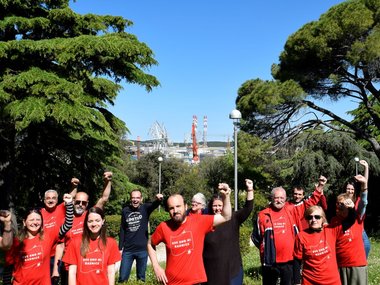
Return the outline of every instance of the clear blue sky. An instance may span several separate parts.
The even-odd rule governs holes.
[[[308,22],[316,20],[331,7],[345,1],[339,0],[290,0],[286,1],[274,0],[261,1],[245,0],[131,0],[79,0],[70,7],[79,14],[91,13],[103,15],[118,15],[133,21],[134,25],[126,31],[137,36],[140,41],[144,42],[152,49],[159,64],[148,72],[157,77],[161,85],[148,94],[143,87],[125,84],[115,103],[110,109],[114,114],[125,122],[131,133],[128,138],[134,140],[139,136],[143,140],[150,139],[149,130],[155,121],[165,126],[171,140],[175,142],[183,142],[185,138],[190,138],[192,120],[193,114],[198,117],[198,137],[203,128],[203,117],[208,116],[207,141],[232,139],[233,127],[229,114],[234,108],[238,88],[247,80],[256,78],[272,79],[270,73],[271,63],[278,63],[278,58],[288,37]]]

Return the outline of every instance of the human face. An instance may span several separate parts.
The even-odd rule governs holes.
[[[304,191],[299,189],[294,189],[293,192],[293,201],[296,203],[298,203],[302,201],[304,197]]]
[[[74,211],[77,216],[79,216],[83,214],[87,208],[88,204],[88,196],[86,193],[82,192],[78,192],[75,196],[74,203]]]
[[[221,200],[217,199],[216,198],[213,202],[212,207],[213,213],[216,214],[221,214],[223,209],[223,202]]]
[[[309,227],[310,228],[314,230],[320,230],[322,229],[323,221],[323,215],[321,211],[317,209],[315,210],[307,216],[306,217]]]
[[[141,205],[142,201],[142,195],[140,191],[132,191],[130,196],[131,202],[132,207],[137,208]]]
[[[350,184],[347,184],[346,189],[346,193],[350,196],[348,197],[352,199],[354,197],[355,191],[354,185]]]
[[[336,215],[339,217],[344,219],[345,218],[348,216],[348,209],[345,205],[345,199],[341,198],[342,199],[338,199],[336,203]]]
[[[167,202],[168,206],[169,214],[171,218],[174,222],[178,224],[182,224],[186,219],[186,207],[184,203],[183,197],[179,195],[175,195],[168,198]]]
[[[45,207],[48,209],[54,209],[56,206],[58,202],[58,196],[56,192],[48,192],[45,194],[44,201]]]
[[[272,198],[272,204],[274,208],[278,210],[282,209],[285,205],[286,198],[286,194],[284,190],[280,189],[276,191],[275,191]]]
[[[104,219],[102,219],[101,215],[100,215],[96,213],[91,213],[88,215],[87,226],[88,228],[93,235],[98,235],[104,223]]]
[[[201,212],[201,211],[203,208],[202,203],[198,202],[193,200],[191,203],[192,207],[191,208],[192,212],[197,213],[197,212]]]
[[[36,234],[40,232],[41,227],[42,223],[42,217],[37,213],[34,212],[30,213],[24,221],[23,223],[27,230],[29,235],[31,236],[35,236]]]

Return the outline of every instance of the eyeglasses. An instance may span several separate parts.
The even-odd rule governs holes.
[[[88,205],[88,201],[75,200],[74,204],[76,205],[80,205],[80,204],[86,207]]]
[[[198,206],[202,204],[203,203],[195,202],[197,201],[193,201],[190,203],[194,205],[198,205]]]
[[[312,220],[314,218],[317,220],[319,220],[323,217],[320,215],[308,215],[307,217],[306,215],[306,220]]]

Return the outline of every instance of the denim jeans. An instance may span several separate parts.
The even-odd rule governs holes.
[[[145,276],[147,264],[147,260],[148,256],[147,251],[133,252],[127,252],[123,251],[122,255],[122,259],[121,261],[119,278],[118,282],[128,281],[130,274],[132,266],[134,260],[136,260],[136,276],[137,280],[140,280],[145,282]]]
[[[365,230],[363,230],[362,235],[365,251],[367,259],[368,259],[368,257],[371,247],[370,241],[367,235]]]

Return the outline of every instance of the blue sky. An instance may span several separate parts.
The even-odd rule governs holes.
[[[151,139],[150,128],[156,121],[165,126],[171,141],[180,142],[190,138],[191,127],[193,115],[198,116],[198,138],[203,130],[203,116],[208,117],[207,141],[232,139],[233,126],[228,114],[234,109],[238,89],[245,81],[256,78],[271,79],[270,70],[272,63],[277,63],[279,56],[288,37],[308,22],[316,20],[331,7],[345,1],[339,0],[290,0],[286,1],[274,0],[261,1],[247,0],[133,0],[78,0],[70,7],[79,14],[91,13],[103,15],[118,15],[133,21],[134,25],[127,30],[151,48],[159,65],[151,68],[148,72],[157,77],[161,85],[149,93],[139,86],[125,84],[115,103],[110,109],[114,114],[125,122],[130,131],[128,138],[134,140],[139,136],[142,140]]]

